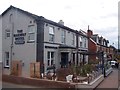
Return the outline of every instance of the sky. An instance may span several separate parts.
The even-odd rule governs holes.
[[[89,24],[89,28],[93,31],[94,34],[99,34],[99,36],[102,36],[108,40],[109,40],[109,44],[115,46],[117,49],[118,45],[118,4],[119,0],[0,0],[0,14],[4,12],[10,5],[12,5],[19,8],[37,15],[40,16],[42,16],[50,20],[57,22],[59,22],[59,20],[63,20],[64,21],[64,25],[73,29],[78,30],[83,29],[81,30],[87,31]]]

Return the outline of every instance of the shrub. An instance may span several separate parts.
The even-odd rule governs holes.
[[[74,66],[73,64],[72,69],[72,70],[74,74],[83,76],[87,76],[87,73],[91,73],[94,69],[96,67],[92,64],[86,64],[82,66]]]
[[[87,76],[87,73],[91,73],[92,71],[92,65],[88,64],[87,64],[83,66],[80,71],[80,75],[83,76]]]
[[[97,60],[89,60],[89,64],[98,64],[99,62],[99,60],[95,59]]]

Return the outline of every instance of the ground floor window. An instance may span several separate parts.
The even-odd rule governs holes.
[[[54,54],[56,53],[49,51],[48,50],[47,56],[48,62],[47,60],[47,65],[50,66],[54,65],[54,60],[55,62],[54,58]]]
[[[5,52],[5,67],[9,67],[9,62],[10,64],[9,59],[9,52]]]

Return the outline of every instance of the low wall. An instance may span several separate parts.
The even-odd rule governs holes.
[[[2,75],[2,80],[5,82],[9,82],[17,84],[26,85],[39,86],[39,87],[48,88],[75,88],[75,85],[74,84],[66,83],[68,82],[57,81],[45,80],[41,79],[31,78],[20,77],[9,75]]]
[[[110,69],[109,67],[109,69],[105,71],[105,76],[108,76],[113,70],[112,66]]]
[[[80,88],[80,90],[84,89],[83,90],[86,88],[88,89],[89,87],[89,90],[93,90],[95,88],[104,80],[104,76],[102,75],[100,75],[100,76],[90,83],[88,84],[84,84],[80,83],[76,84],[76,88]]]
[[[26,85],[36,86],[42,88],[76,88],[82,90],[83,89],[84,90],[85,88],[88,89],[89,87],[89,90],[91,89],[92,90],[98,86],[104,79],[104,75],[101,75],[93,81],[88,84],[78,83],[71,83],[60,81],[54,81],[42,79],[33,78],[29,78],[21,77],[10,75],[2,75],[2,79],[4,82],[8,82],[17,84]]]

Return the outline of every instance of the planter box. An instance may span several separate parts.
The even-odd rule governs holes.
[[[108,76],[113,70],[113,68],[111,66],[109,69],[105,71],[105,76]]]
[[[12,62],[11,71],[11,75],[20,76],[22,75],[22,62],[19,60],[13,60]]]
[[[34,63],[30,63],[30,77],[34,78],[37,77],[35,78],[40,78],[40,62],[36,62]]]
[[[90,83],[89,84],[85,83],[87,84],[83,83],[80,83],[76,84],[76,88],[84,88],[89,89],[87,88],[92,89],[93,89],[97,87],[104,79],[104,77],[105,76],[101,75],[100,76]]]

